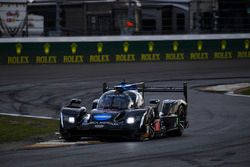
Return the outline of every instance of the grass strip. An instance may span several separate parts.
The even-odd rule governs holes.
[[[10,116],[6,116],[0,115],[0,144],[9,142],[18,141],[32,140],[40,138],[40,139],[46,136],[52,135],[56,132],[58,131],[58,120],[52,120],[33,118],[20,117]]]
[[[247,88],[243,88],[235,91],[234,93],[244,95],[250,95],[250,87],[245,87]]]
[[[250,95],[250,87],[248,87],[244,89],[241,91],[241,94],[246,95]]]

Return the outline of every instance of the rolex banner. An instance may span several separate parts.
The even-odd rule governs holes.
[[[0,48],[1,52],[0,59],[0,64],[73,64],[96,63],[107,63],[154,62],[160,61],[165,62],[171,61],[204,60],[202,61],[211,60],[220,60],[243,59],[250,58],[250,39],[223,39],[221,40],[168,40],[146,41],[117,41],[103,42],[101,41],[91,42],[22,42],[0,43]]]

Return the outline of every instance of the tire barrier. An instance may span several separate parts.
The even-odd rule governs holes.
[[[9,39],[6,41],[1,38],[0,45],[1,54],[0,59],[0,64],[74,64],[97,63],[106,63],[151,62],[155,62],[159,61],[166,62],[170,61],[203,60],[219,60],[242,59],[250,59],[250,34],[242,34],[240,35],[229,36],[223,35],[210,35],[197,36],[187,35],[180,38],[182,36],[174,37],[165,36],[129,37],[113,37],[102,39],[104,38],[70,37],[60,37],[51,39],[49,38],[29,38]]]

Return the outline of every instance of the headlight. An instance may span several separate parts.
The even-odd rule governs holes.
[[[134,124],[135,122],[135,118],[133,117],[128,117],[126,121],[128,125],[129,124]]]
[[[68,122],[74,124],[75,122],[75,118],[73,117],[69,117],[68,120]]]

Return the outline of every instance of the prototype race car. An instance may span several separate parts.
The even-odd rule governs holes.
[[[110,89],[105,82],[103,85],[103,93],[100,98],[93,101],[92,109],[88,112],[84,106],[81,106],[81,99],[72,99],[69,105],[62,107],[60,114],[60,133],[63,138],[68,141],[77,140],[83,137],[97,137],[101,138],[114,137],[122,137],[130,139],[143,140],[167,135],[170,131],[180,136],[183,132],[183,129],[188,127],[187,114],[187,84],[184,83],[183,87],[146,87],[144,83],[127,84],[123,82],[122,83]],[[168,99],[164,100],[152,99],[149,106],[145,106],[144,99],[144,92],[183,92],[184,94],[185,100],[178,100]]]

